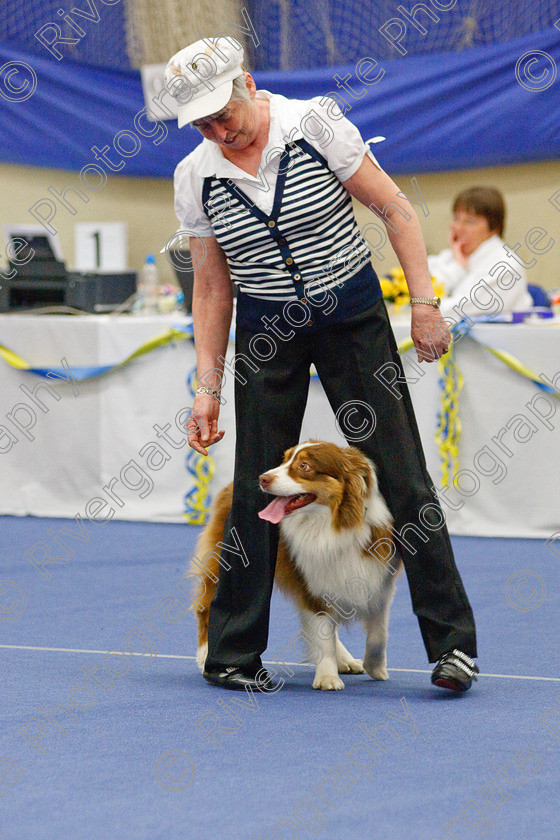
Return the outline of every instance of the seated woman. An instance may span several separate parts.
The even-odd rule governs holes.
[[[450,233],[450,247],[439,254],[429,257],[429,267],[432,275],[443,284],[446,292],[441,304],[441,312],[444,317],[453,319],[455,323],[465,318],[472,319],[483,316],[492,318],[515,311],[525,311],[532,308],[533,302],[528,290],[525,269],[520,258],[506,246],[501,238],[504,229],[505,209],[503,197],[497,189],[490,187],[473,187],[463,191],[455,198]]]

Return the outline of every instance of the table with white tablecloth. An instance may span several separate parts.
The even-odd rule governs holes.
[[[465,336],[455,345],[454,358],[464,381],[458,399],[458,412],[462,427],[459,444],[458,473],[450,476],[449,489],[441,494],[451,533],[465,535],[549,537],[560,530],[560,399],[542,391],[535,384],[494,356],[484,345],[503,351],[538,375],[542,374],[560,390],[560,323],[546,319],[524,324],[481,323],[471,327],[472,338]],[[441,393],[440,379],[436,365],[420,366],[425,372],[422,377],[408,363],[405,354],[403,360],[431,475],[438,489],[442,487],[440,457],[435,438]],[[393,324],[397,341],[402,341],[409,333],[409,323],[397,322]],[[412,350],[407,358],[415,359],[416,355]]]
[[[193,399],[188,377],[196,362],[192,340],[176,340],[97,377],[73,382],[69,376],[41,377],[0,360],[2,407],[0,414],[0,514],[140,520],[185,523],[186,497],[192,491],[197,469],[211,494],[232,477],[234,437],[233,374],[227,374],[220,426],[227,431],[223,441],[211,450],[213,475],[206,464],[193,464],[193,452],[187,447],[184,421]],[[456,345],[455,356],[464,384],[457,403],[463,431],[459,442],[459,472],[441,496],[451,532],[455,534],[548,537],[560,530],[560,400],[539,390],[534,383],[510,368],[475,341],[466,336]],[[0,344],[34,367],[46,370],[117,365],[148,341],[174,327],[189,329],[189,317],[177,313],[164,316],[54,316],[26,314],[0,315]],[[560,382],[560,322],[550,320],[528,324],[478,324],[472,328],[473,339],[506,351],[537,373]],[[440,392],[437,364],[412,366],[413,354],[402,356],[431,474],[437,488],[442,488],[439,453],[435,438]],[[344,442],[317,378],[313,378],[301,436]],[[399,343],[410,334],[407,320],[397,321],[393,325]]]

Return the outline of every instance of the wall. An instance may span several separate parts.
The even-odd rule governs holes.
[[[511,247],[521,242],[520,254],[526,261],[532,256],[525,244],[525,235],[534,227],[543,228],[556,242],[547,253],[537,257],[537,264],[529,270],[530,281],[548,288],[560,288],[560,214],[547,199],[560,188],[560,162],[548,162],[497,168],[418,175],[417,182],[429,210],[427,217],[417,206],[428,250],[431,254],[446,247],[452,197],[464,187],[479,184],[496,186],[504,193],[508,209],[505,238]],[[100,192],[87,191],[88,203],[69,192],[68,198],[75,208],[75,216],[60,205],[52,224],[58,231],[67,266],[74,267],[74,222],[127,221],[129,234],[129,267],[138,271],[148,252],[156,252],[162,280],[172,281],[173,273],[165,257],[158,253],[179,226],[173,211],[173,188],[171,180],[128,178],[112,176]],[[68,184],[79,186],[78,174],[71,172],[6,165],[0,165],[0,228],[5,224],[36,223],[28,209],[40,199],[49,197],[48,187],[53,186],[59,191]],[[388,243],[382,250],[385,259],[375,265],[381,275],[398,263]],[[360,227],[377,219],[370,211],[358,205],[357,214]],[[395,178],[401,190],[412,196],[414,192],[410,175]],[[0,255],[4,255],[4,235],[0,229],[2,244]]]
[[[173,209],[173,185],[170,179],[148,179],[112,176],[101,191],[82,190],[89,200],[86,204],[76,193],[67,193],[67,201],[75,207],[75,215],[58,203],[56,216],[50,224],[57,229],[67,268],[74,268],[74,222],[126,221],[128,226],[129,266],[132,270],[140,270],[147,253],[155,252],[162,282],[170,282],[175,277],[165,256],[158,253],[179,227]],[[3,226],[7,224],[37,224],[37,220],[29,213],[29,208],[43,198],[54,199],[47,189],[52,185],[59,193],[68,183],[80,187],[79,177],[75,172],[7,165],[0,165],[0,233],[2,241],[0,256],[4,258],[5,242]]]

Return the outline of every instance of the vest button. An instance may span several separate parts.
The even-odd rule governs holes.
[[[301,303],[303,304],[307,304],[307,299],[304,297],[303,296],[300,300]]]
[[[274,228],[276,226],[276,222],[272,220],[271,219],[268,223],[268,227],[270,228]]]
[[[278,242],[279,245],[285,245],[287,244],[287,240],[283,237],[279,239]]]
[[[286,259],[286,264],[288,265],[292,265],[294,262],[293,258],[289,257],[287,258]]]
[[[307,322],[307,326],[311,326],[313,325],[313,321],[311,320],[310,320]]]
[[[301,274],[297,273],[295,274],[294,275],[294,280],[298,281],[301,280]]]

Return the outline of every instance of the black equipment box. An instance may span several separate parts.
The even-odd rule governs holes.
[[[3,282],[0,292],[0,312],[10,312],[54,306],[67,306],[93,313],[111,312],[136,292],[136,272],[103,274],[68,272],[65,279],[44,277],[20,276],[19,270],[17,275]]]
[[[0,290],[0,312],[4,313],[51,306],[61,306],[68,305],[67,300],[68,285],[66,280],[55,280],[31,278],[22,278],[16,276],[2,282],[2,286]]]
[[[68,272],[64,264],[57,259],[47,235],[18,235],[17,260],[9,261],[9,270],[1,281],[0,296],[0,312],[9,312],[55,306],[71,307],[91,313],[111,312],[136,293],[136,272],[124,272],[99,273],[91,272]]]
[[[92,273],[80,273],[68,272],[67,305],[89,312],[101,314],[112,311],[136,293],[137,276],[135,272],[109,273],[100,274]]]

